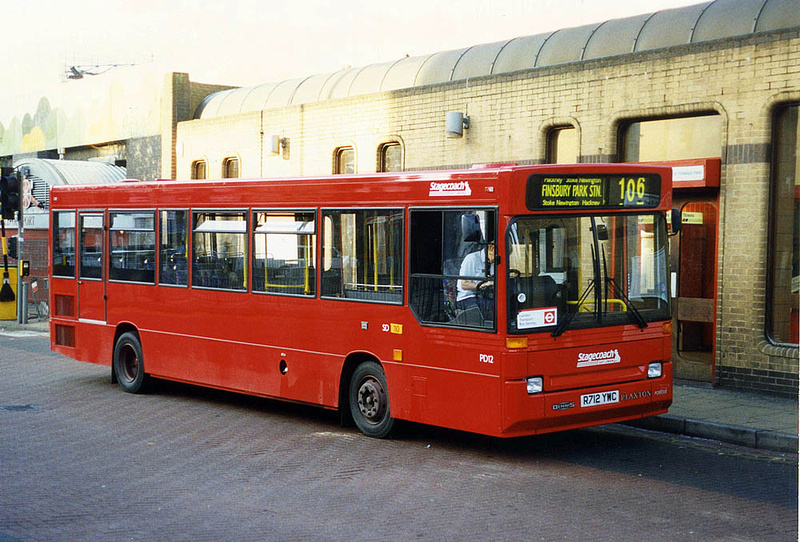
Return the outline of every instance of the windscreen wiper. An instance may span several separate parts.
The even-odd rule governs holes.
[[[558,337],[564,332],[571,322],[588,296],[594,289],[597,281],[593,278],[589,282],[576,304],[575,309],[568,312],[561,321],[556,329],[551,334],[552,337]]]
[[[606,277],[606,283],[611,285],[614,292],[624,301],[627,308],[634,316],[640,328],[644,328],[648,325],[646,321],[639,310],[635,307],[630,299],[612,277]]]
[[[591,229],[594,242],[591,246],[592,263],[594,271],[594,277],[590,280],[575,306],[575,309],[568,312],[561,321],[558,326],[550,335],[555,338],[564,333],[564,332],[576,315],[585,300],[592,291],[595,290],[595,312],[598,311],[602,293],[597,287],[597,281],[600,275],[600,271],[598,254],[599,248],[597,237],[597,226],[594,217],[590,217],[591,223]]]
[[[609,276],[606,263],[606,258],[605,249],[603,249],[603,269],[605,280],[605,297],[607,303],[609,298],[608,293],[608,285],[612,285],[612,289],[624,302],[629,311],[633,314],[639,327],[643,328],[647,327],[647,323],[639,310],[635,307],[630,299],[618,284],[614,278]]]

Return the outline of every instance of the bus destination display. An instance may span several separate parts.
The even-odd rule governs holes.
[[[528,180],[526,199],[527,206],[530,210],[569,209],[576,210],[582,208],[603,209],[626,208],[656,208],[660,202],[661,182],[660,176],[656,174],[600,175],[580,175],[534,174]]]

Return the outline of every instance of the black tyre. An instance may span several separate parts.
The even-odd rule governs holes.
[[[355,424],[365,435],[376,438],[385,438],[391,433],[395,421],[391,416],[390,406],[384,371],[380,365],[372,360],[360,364],[356,369],[351,378],[349,390],[349,401],[351,414]]]
[[[113,359],[113,369],[118,383],[123,390],[130,393],[142,393],[146,391],[150,379],[145,372],[142,350],[138,335],[134,332],[126,332],[121,335],[115,344]]]

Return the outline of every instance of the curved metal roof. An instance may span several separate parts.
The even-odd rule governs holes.
[[[44,180],[48,186],[57,185],[99,184],[119,182],[126,178],[126,168],[103,162],[87,161],[42,159],[34,158],[24,158],[13,161],[14,168],[25,167],[30,168],[30,178],[34,180]]]
[[[800,26],[800,11],[797,0],[714,0],[704,3],[557,31],[416,57],[297,79],[217,92],[206,97],[195,112],[194,118],[210,118],[361,95],[452,81],[624,54]]]

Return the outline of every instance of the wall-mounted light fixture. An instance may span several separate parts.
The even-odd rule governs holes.
[[[277,135],[273,135],[271,138],[271,142],[270,149],[272,154],[280,154],[282,150],[287,148],[288,142],[288,138]]]
[[[470,125],[470,117],[459,112],[448,111],[445,118],[446,128],[446,138],[462,138],[464,129],[469,129]]]

